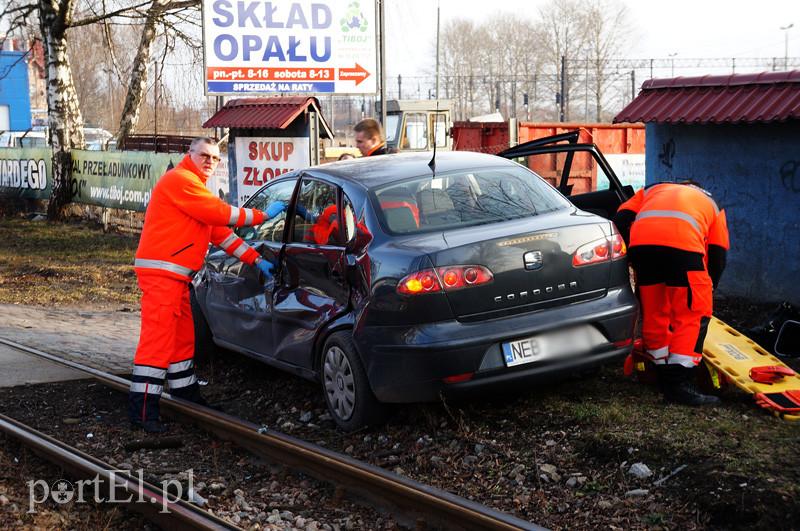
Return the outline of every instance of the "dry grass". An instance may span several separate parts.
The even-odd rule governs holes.
[[[1,219],[0,224],[0,303],[39,305],[59,305],[104,307],[137,306],[139,295],[132,263],[138,240],[134,237],[103,233],[100,229],[81,224],[69,224],[27,221],[22,219]]]

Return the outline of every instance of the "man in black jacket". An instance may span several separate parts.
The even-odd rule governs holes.
[[[356,146],[364,157],[387,154],[387,150],[381,126],[376,120],[369,118],[357,123],[354,128],[355,134]]]

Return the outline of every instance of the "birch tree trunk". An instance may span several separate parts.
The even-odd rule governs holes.
[[[53,190],[48,206],[48,219],[54,220],[61,216],[62,207],[70,201],[71,149],[84,147],[83,121],[72,76],[67,48],[66,32],[74,7],[73,0],[39,0],[40,23],[46,61],[47,96],[49,124],[49,137],[53,153]]]
[[[142,32],[140,42],[132,68],[130,82],[116,137],[117,144],[120,149],[124,149],[124,141],[126,137],[134,132],[138,123],[141,103],[146,94],[148,67],[150,60],[152,45],[156,37],[156,26],[165,7],[169,6],[172,0],[153,0],[148,12]]]

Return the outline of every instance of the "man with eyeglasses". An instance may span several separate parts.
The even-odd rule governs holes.
[[[235,234],[230,227],[254,226],[282,213],[286,207],[282,201],[269,204],[266,211],[230,206],[207,189],[205,184],[220,160],[219,148],[212,139],[202,137],[192,141],[189,152],[178,165],[164,174],[154,188],[145,216],[145,220],[134,264],[139,286],[142,292],[140,340],[135,355],[129,398],[129,417],[133,427],[156,433],[166,431],[160,420],[159,400],[166,380],[171,395],[205,405],[194,372],[194,328],[190,302],[189,284],[195,272],[201,267],[210,242],[222,248],[229,254],[258,269],[267,277],[271,276],[272,264]]]

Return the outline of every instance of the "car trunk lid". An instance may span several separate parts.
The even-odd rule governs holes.
[[[556,213],[537,217],[457,230],[443,233],[449,248],[431,254],[431,258],[438,271],[443,274],[448,266],[463,265],[479,265],[487,267],[493,274],[492,282],[447,292],[447,298],[456,317],[462,320],[478,320],[525,312],[572,303],[602,296],[607,288],[610,275],[610,261],[578,267],[573,266],[573,256],[576,250],[588,243],[606,238],[611,230],[608,222],[598,217],[577,211],[570,214]]]

